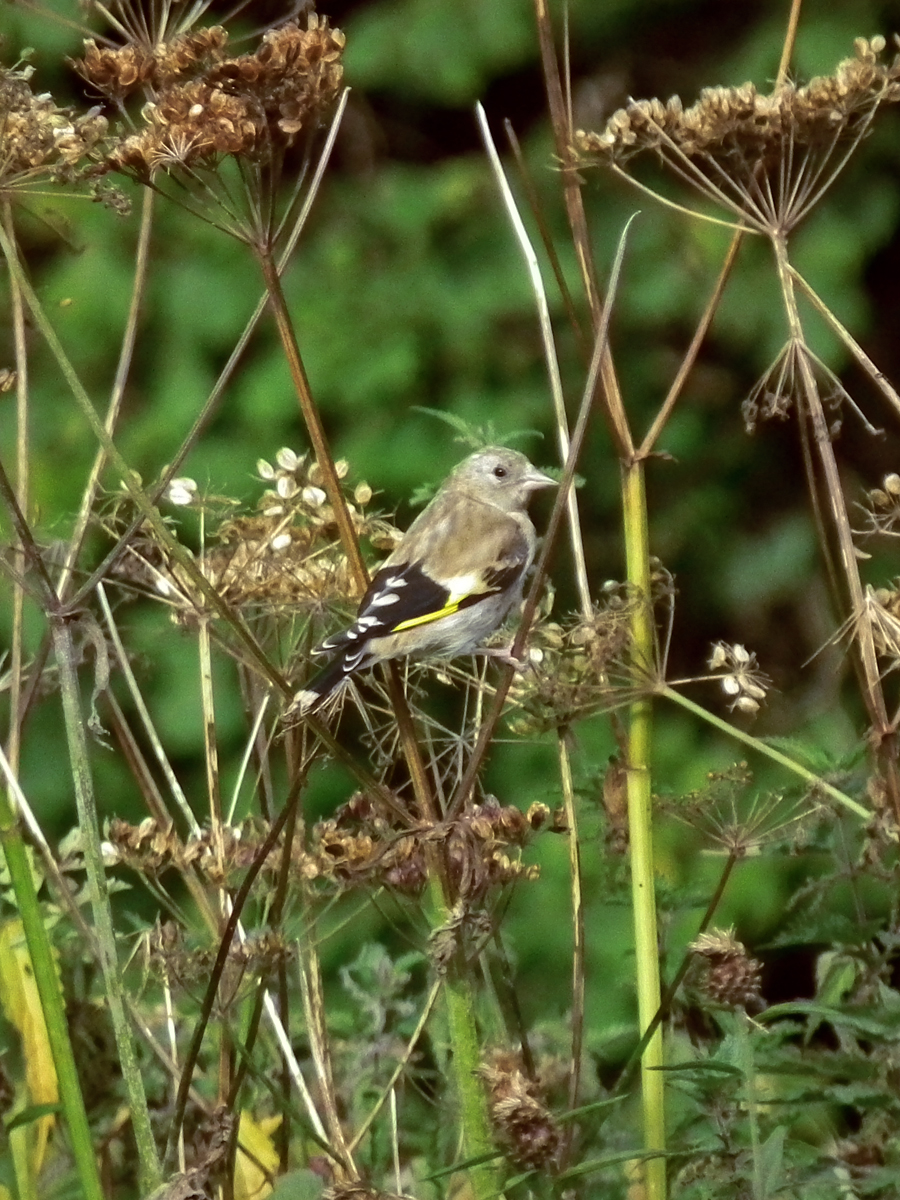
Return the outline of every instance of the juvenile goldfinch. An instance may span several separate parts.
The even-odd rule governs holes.
[[[457,466],[375,575],[360,604],[355,624],[324,641],[316,652],[337,651],[335,659],[295,696],[290,710],[303,716],[321,707],[350,676],[377,663],[399,657],[450,657],[470,653],[499,626],[512,607],[521,599],[524,575],[534,559],[536,535],[526,509],[533,491],[555,485],[555,481],[535,468],[522,453],[502,447],[491,447],[474,453]]]

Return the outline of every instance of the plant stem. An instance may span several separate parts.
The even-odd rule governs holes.
[[[315,457],[323,478],[323,484],[334,514],[342,544],[355,581],[361,592],[368,585],[368,576],[359,547],[358,538],[343,493],[318,410],[313,398],[282,287],[280,275],[270,251],[258,250],[258,257],[292,379]]]
[[[778,230],[771,237],[780,287],[790,333],[798,349],[797,358],[802,387],[803,417],[807,419],[812,429],[814,447],[822,473],[833,537],[836,543],[845,596],[837,599],[846,603],[853,619],[854,638],[853,642],[863,698],[871,724],[876,758],[896,820],[900,821],[900,774],[897,761],[897,736],[888,717],[877,659],[871,622],[865,618],[864,590],[860,576],[853,535],[833,445],[807,350],[794,289],[794,277],[789,267],[787,238]]]
[[[560,730],[557,740],[557,747],[568,840],[573,934],[571,1048],[568,1101],[568,1109],[575,1109],[578,1104],[581,1064],[583,1049],[585,1002],[585,925],[579,836],[572,770],[565,732]],[[571,1149],[574,1127],[567,1129],[566,1152]]]
[[[753,1200],[765,1200],[767,1188],[764,1179],[759,1127],[759,1112],[756,1091],[756,1080],[755,1065],[749,1027],[749,1019],[745,1012],[737,1012],[737,1038],[740,1066],[743,1076],[746,1106],[749,1124],[753,1170],[752,1178]]]
[[[59,675],[71,769],[78,809],[83,851],[108,1009],[113,1024],[138,1155],[140,1184],[144,1194],[149,1193],[161,1183],[161,1170],[152,1131],[142,1076],[126,1011],[124,987],[120,973],[100,841],[99,827],[75,662],[75,655],[70,622],[51,615],[53,640]]]
[[[667,686],[663,686],[657,694],[679,705],[714,727],[755,750],[800,777],[813,788],[866,821],[872,818],[872,813],[850,797],[765,742],[735,727]]]
[[[652,834],[651,772],[652,700],[645,696],[630,706],[626,770],[639,1021],[641,1033],[649,1027],[661,1005]],[[652,611],[649,544],[644,471],[640,461],[623,468],[623,497],[628,581],[643,599],[636,609],[632,627],[633,654],[637,670],[646,673],[653,669],[655,645]],[[666,1146],[662,1031],[660,1027],[649,1039],[641,1063],[645,1150],[664,1152]],[[665,1159],[657,1158],[646,1161],[642,1167],[648,1200],[666,1200]]]

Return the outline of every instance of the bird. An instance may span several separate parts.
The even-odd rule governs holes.
[[[524,577],[535,556],[536,532],[526,510],[533,493],[557,482],[534,466],[523,453],[504,447],[491,446],[472,453],[454,469],[375,574],[360,603],[354,623],[322,642],[314,653],[334,653],[333,659],[294,696],[289,712],[303,716],[313,714],[336,695],[349,678],[375,664],[398,658],[454,657],[471,653],[499,626],[515,604],[521,600]]]

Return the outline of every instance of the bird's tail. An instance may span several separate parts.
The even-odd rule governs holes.
[[[285,716],[303,717],[317,712],[334,696],[344,681],[348,678],[343,655],[339,655],[308,682],[305,687],[296,693]]]

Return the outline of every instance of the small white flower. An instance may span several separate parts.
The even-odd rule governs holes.
[[[261,458],[257,461],[256,466],[257,472],[260,478],[267,482],[271,481],[275,479],[275,470],[271,464],[266,460]]]
[[[318,487],[312,486],[307,486],[302,489],[301,495],[303,502],[313,507],[320,507],[325,503],[327,496],[324,490]]]
[[[284,514],[284,505],[274,505],[263,510],[263,516],[270,518],[278,517]]]
[[[278,477],[276,488],[277,494],[283,499],[289,499],[296,495],[298,491],[298,485],[295,479],[288,475]]]
[[[270,545],[273,551],[279,552],[287,548],[291,544],[292,540],[291,534],[286,532],[277,535],[271,539]]]
[[[284,447],[279,449],[276,455],[276,462],[281,469],[291,472],[295,471],[299,465],[300,460],[296,453],[288,447]]]
[[[759,669],[755,654],[747,650],[743,645],[720,642],[714,645],[707,664],[712,672],[727,672],[720,677],[722,689],[731,701],[730,708],[749,714],[754,714],[759,710],[760,702],[764,700],[771,680]]]
[[[164,497],[171,503],[177,506],[188,506],[196,499],[197,485],[193,479],[185,477],[171,479]]]

